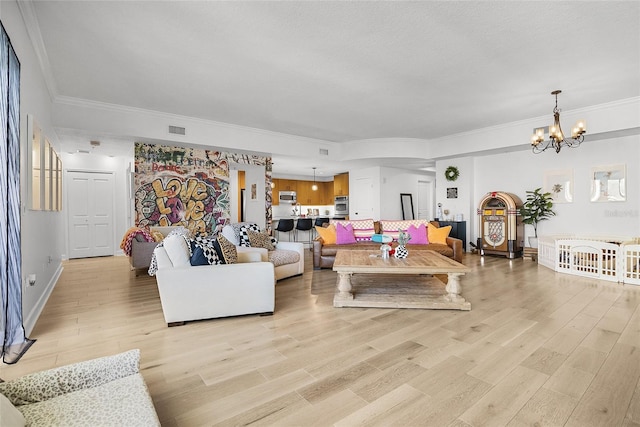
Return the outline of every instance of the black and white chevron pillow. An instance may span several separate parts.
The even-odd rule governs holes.
[[[260,227],[256,224],[248,224],[241,227],[239,233],[239,246],[247,247],[251,246],[247,230],[255,231],[256,232],[260,232]]]

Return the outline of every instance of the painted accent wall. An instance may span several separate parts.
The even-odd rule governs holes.
[[[256,201],[264,200],[264,216],[266,224],[271,225],[271,157],[241,154],[211,149],[136,143],[134,151],[134,167],[133,193],[135,197],[135,224],[140,227],[161,226],[184,226],[195,234],[211,234],[219,232],[227,224],[233,222],[231,218],[231,202],[235,199],[231,195],[229,167],[230,163],[243,164],[262,167],[264,171],[264,182],[259,184],[250,182],[247,189],[247,198]]]

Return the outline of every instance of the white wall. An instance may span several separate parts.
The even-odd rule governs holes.
[[[382,167],[380,170],[381,203],[380,210],[380,215],[377,219],[402,219],[402,212],[400,198],[400,193],[408,193],[412,195],[414,210],[414,215],[417,219],[418,199],[418,181],[432,182],[435,179],[432,173],[425,172],[421,173],[401,169]]]
[[[55,149],[59,151],[59,145],[52,123],[52,105],[38,61],[16,2],[12,1],[1,1],[0,17],[21,64],[20,89],[20,130],[21,152],[20,156],[22,205],[21,226],[22,230],[21,239],[23,290],[22,300],[23,306],[23,323],[29,336],[45,302],[62,270],[61,262],[63,249],[63,213],[56,212],[32,211],[28,209],[27,191],[28,175],[26,170],[28,153],[27,114],[33,115],[41,128],[44,135],[48,137]],[[26,276],[30,274],[36,274],[36,282],[34,286],[27,286]]]
[[[430,182],[434,180],[433,174],[428,172],[419,172],[387,167],[370,167],[361,169],[353,169],[349,171],[350,207],[350,216],[353,217],[359,196],[355,191],[357,179],[370,178],[373,186],[371,190],[370,199],[373,205],[372,216],[373,220],[386,219],[402,219],[402,212],[400,198],[401,193],[411,193],[414,205],[414,213],[417,218],[417,207],[418,181]],[[368,214],[360,218],[369,218]]]
[[[593,235],[640,236],[640,135],[634,135],[595,141],[588,140],[576,149],[563,148],[558,155],[553,151],[535,155],[530,150],[475,157],[470,161],[463,159],[450,159],[437,162],[437,185],[438,201],[444,200],[442,207],[455,206],[454,214],[459,211],[465,215],[469,237],[475,242],[478,236],[476,208],[482,197],[492,191],[503,191],[516,194],[524,201],[527,191],[543,186],[545,171],[573,169],[574,185],[574,203],[556,203],[554,209],[557,215],[549,220],[539,224],[538,235],[572,233]],[[627,171],[627,202],[594,203],[590,201],[590,176],[592,167],[625,163]],[[456,204],[447,202],[445,189],[450,183],[444,179],[444,171],[451,164],[460,168],[460,177],[455,183],[459,185],[459,194],[470,194],[469,203]],[[529,225],[525,229],[525,238],[533,234],[533,229]]]

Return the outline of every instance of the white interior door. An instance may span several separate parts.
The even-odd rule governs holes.
[[[113,173],[75,172],[69,171],[67,176],[68,188],[68,200],[69,249],[69,258],[79,258],[114,255],[114,228],[113,219],[114,197],[114,184]]]
[[[374,200],[373,195],[373,188],[372,179],[369,177],[364,177],[354,179],[354,186],[353,191],[350,191],[349,202],[349,215],[351,219],[358,219],[373,218],[373,212],[374,208],[373,203]]]
[[[425,181],[418,181],[418,192],[417,196],[418,200],[417,219],[430,220],[434,218],[432,212],[433,200],[432,183]]]

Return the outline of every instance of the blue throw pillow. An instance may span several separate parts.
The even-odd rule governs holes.
[[[191,242],[192,251],[192,255],[190,259],[190,264],[193,266],[205,265],[209,265],[209,261],[207,259],[202,248],[194,244],[194,242]]]

